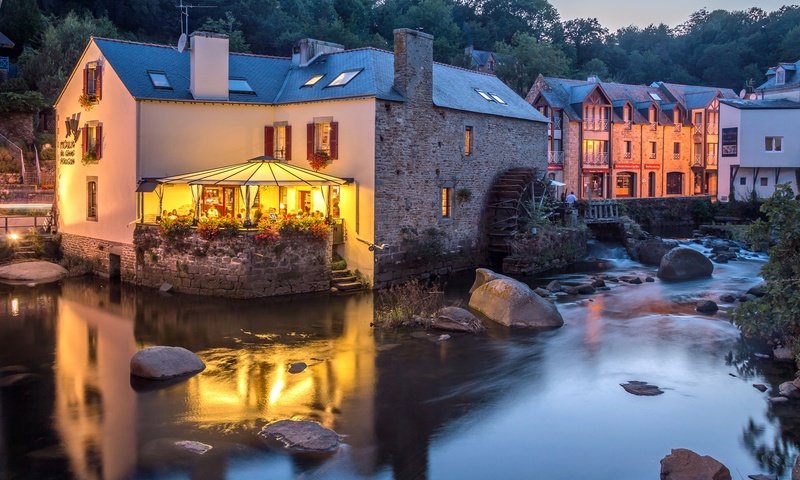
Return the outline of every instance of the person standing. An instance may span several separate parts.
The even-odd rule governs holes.
[[[577,200],[577,198],[572,190],[566,197],[565,200],[567,204],[568,207],[572,208]]]

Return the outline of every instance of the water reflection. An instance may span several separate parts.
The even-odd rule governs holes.
[[[754,382],[766,383],[773,389],[792,372],[770,370],[774,364],[758,361],[722,312],[712,318],[694,313],[693,299],[745,288],[758,265],[745,264],[721,267],[712,280],[679,284],[616,285],[600,295],[560,301],[566,327],[538,335],[491,327],[486,335],[438,341],[438,336],[372,331],[372,296],[308,296],[279,300],[221,300],[165,295],[90,279],[72,279],[55,288],[2,290],[0,367],[21,364],[42,377],[38,382],[2,391],[0,445],[5,444],[0,476],[22,478],[355,478],[526,478],[534,471],[546,478],[655,478],[659,461],[671,448],[686,447],[714,456],[743,474],[771,471],[785,476],[797,449],[800,423],[791,406],[767,407]],[[326,462],[302,462],[265,449],[255,434],[264,423],[283,418],[314,419],[344,435],[346,448]],[[201,355],[208,369],[188,380],[158,389],[134,390],[129,377],[129,359],[138,348],[155,344],[183,346]],[[620,382],[639,379],[659,384],[668,392],[656,398],[633,397],[618,387]],[[201,457],[174,447],[176,440],[194,440],[214,447]],[[630,262],[620,262],[616,274],[652,274],[652,270]],[[299,361],[309,365],[301,373],[289,373],[289,366]],[[561,281],[584,280],[586,274],[559,275]],[[470,285],[451,284],[459,300]]]

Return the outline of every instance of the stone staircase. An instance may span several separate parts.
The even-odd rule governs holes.
[[[14,259],[31,259],[38,258],[39,254],[32,240],[23,236],[17,242],[14,251]]]
[[[346,268],[341,270],[332,270],[332,277],[331,284],[332,290],[334,289],[338,292],[352,292],[361,291],[365,289],[364,283],[360,282],[356,275]]]

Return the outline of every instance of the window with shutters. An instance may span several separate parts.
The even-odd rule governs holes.
[[[93,176],[91,177],[87,177],[87,220],[92,221],[98,221],[97,202],[97,177]]]
[[[332,117],[314,118],[314,122],[307,125],[307,157],[310,161],[315,154],[327,155],[332,160],[338,159],[338,122],[333,121]]]
[[[102,157],[102,125],[98,123],[87,123],[82,129],[81,138],[82,136],[82,160],[84,164],[99,161]]]
[[[100,100],[102,96],[102,70],[97,62],[88,62],[83,71],[83,101],[96,102]]]
[[[264,150],[264,155],[269,156],[281,160],[291,161],[291,143],[292,131],[291,126],[284,122],[276,122],[274,125],[265,127]]]

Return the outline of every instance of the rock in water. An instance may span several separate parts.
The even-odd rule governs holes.
[[[762,297],[766,294],[767,288],[766,284],[767,283],[763,282],[759,284],[750,288],[746,293],[752,295],[756,297]]]
[[[647,265],[659,265],[661,260],[666,253],[678,246],[678,242],[673,240],[665,240],[655,237],[653,238],[649,238],[636,244],[636,250],[638,253],[638,258],[641,263]]]
[[[767,389],[766,385],[762,384],[753,384],[753,387],[760,391],[761,392],[765,392]]]
[[[494,321],[507,326],[514,327],[545,328],[559,327],[563,325],[563,319],[556,306],[533,292],[527,285],[508,277],[501,277],[481,285],[474,290],[470,298],[469,306]]]
[[[661,460],[661,472],[660,476],[661,480],[731,480],[730,471],[720,462],[709,456],[702,456],[688,449],[672,449],[671,454]]]
[[[793,350],[787,347],[778,347],[773,350],[773,356],[776,361],[793,362],[795,360]]]
[[[297,363],[293,363],[289,366],[288,371],[291,374],[295,374],[300,373],[306,369],[307,368],[307,364],[303,362],[295,362]]]
[[[145,348],[137,352],[132,358],[130,364],[131,374],[143,378],[155,380],[163,380],[185,375],[195,374],[205,369],[205,365],[199,357],[190,351],[181,347],[159,346]]]
[[[791,474],[791,480],[800,480],[800,456],[798,456],[793,466]]]
[[[662,258],[657,275],[661,279],[677,281],[709,277],[712,275],[714,267],[711,261],[701,253],[693,249],[686,247],[678,247],[671,250]]]
[[[640,396],[652,396],[659,395],[665,393],[658,386],[649,384],[645,382],[639,381],[630,381],[624,384],[620,384],[626,391],[632,394]]]
[[[732,303],[736,301],[736,297],[734,295],[730,294],[724,294],[719,297],[720,302],[728,303]]]
[[[755,474],[753,475],[748,475],[748,478],[752,480],[779,480],[777,476],[773,474],[769,475],[759,474]]]
[[[6,283],[19,284],[36,284],[47,283],[57,281],[65,277],[69,272],[59,265],[51,262],[41,261],[31,261],[11,264],[0,267],[0,279]]]
[[[260,431],[259,436],[270,442],[278,442],[290,453],[312,454],[317,453],[332,453],[338,449],[340,442],[340,436],[332,430],[326,428],[315,422],[307,421],[281,420],[267,425]]]
[[[789,381],[788,382],[784,382],[779,385],[779,393],[783,396],[789,398],[800,398],[800,389],[796,386],[795,386],[793,382]]]
[[[484,330],[484,325],[477,317],[467,310],[462,308],[450,306],[440,309],[433,317],[431,323],[431,328],[437,330],[455,332],[478,333]]]
[[[476,277],[474,282],[469,291],[470,295],[478,288],[483,285],[493,280],[501,278],[510,278],[486,268],[476,268]]]
[[[702,313],[707,313],[712,314],[718,311],[719,309],[716,303],[712,301],[708,300],[702,300],[697,302],[696,311]]]

